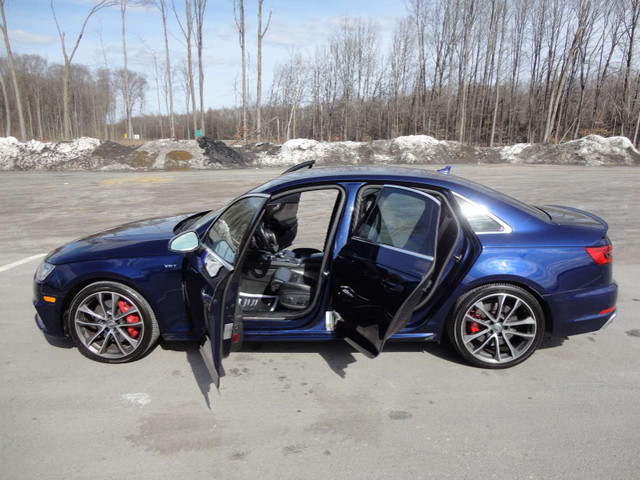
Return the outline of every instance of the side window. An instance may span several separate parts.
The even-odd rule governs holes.
[[[439,219],[440,203],[432,197],[417,192],[385,186],[380,192],[375,203],[369,209],[363,222],[356,230],[356,236],[370,242],[397,248],[420,254],[433,256],[435,252],[436,235]]]
[[[241,242],[245,232],[252,220],[255,214],[265,201],[263,197],[248,197],[238,201],[226,210],[219,218],[215,220],[205,238],[205,245],[217,255],[230,264],[233,264]]]
[[[465,217],[475,233],[498,233],[507,232],[507,227],[495,219],[485,207],[471,202],[455,193],[455,198],[459,206],[462,213]]]

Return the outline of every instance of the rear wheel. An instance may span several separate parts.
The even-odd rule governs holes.
[[[506,284],[494,284],[482,286],[470,291],[458,301],[454,310],[454,315],[448,325],[449,336],[456,350],[470,363],[479,367],[496,369],[509,367],[519,364],[531,356],[541,342],[544,331],[544,315],[539,302],[527,291],[517,286]]]
[[[69,332],[80,352],[90,359],[105,363],[124,363],[138,359],[154,344],[159,335],[159,328],[154,314],[149,304],[138,292],[127,286],[117,282],[104,281],[94,283],[81,290],[72,301],[69,318]]]

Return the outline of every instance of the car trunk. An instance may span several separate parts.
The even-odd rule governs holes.
[[[538,208],[545,212],[550,218],[553,223],[560,225],[565,225],[590,228],[601,230],[603,236],[606,235],[608,227],[607,223],[604,220],[597,216],[585,211],[570,207],[554,205],[547,205]]]

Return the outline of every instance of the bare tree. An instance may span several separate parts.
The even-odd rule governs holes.
[[[63,111],[64,132],[65,138],[70,138],[71,134],[70,108],[69,101],[69,80],[71,63],[84,33],[85,28],[91,16],[101,9],[114,5],[114,1],[110,0],[102,0],[93,5],[93,6],[85,18],[79,33],[73,46],[70,53],[67,52],[65,37],[65,32],[62,31],[57,18],[54,7],[54,1],[52,0],[50,4],[55,23],[59,34],[64,61],[63,92],[63,102],[64,106]]]
[[[122,43],[124,63],[123,76],[124,100],[126,120],[126,129],[127,137],[130,141],[133,140],[132,114],[131,109],[132,105],[132,101],[129,83],[129,73],[127,63],[127,51],[126,42],[125,21],[125,17],[127,4],[127,0],[120,0],[121,23],[122,27]]]
[[[156,6],[160,11],[162,19],[165,49],[166,65],[166,78],[169,108],[170,133],[171,138],[175,138],[175,127],[174,108],[173,95],[172,80],[170,56],[167,28],[167,19],[166,0],[156,0]]]
[[[234,0],[234,15],[239,37],[239,42],[241,50],[242,90],[242,136],[243,142],[246,146],[247,140],[248,129],[247,122],[247,96],[246,73],[246,43],[245,41],[246,35],[244,5],[244,0]]]
[[[5,136],[8,137],[11,135],[11,109],[4,79],[4,74],[0,70],[0,84],[2,91],[4,104],[5,114]]]
[[[640,19],[640,0],[621,0],[621,9],[623,13],[621,17],[624,28],[624,34],[626,38],[626,48],[624,62],[625,67],[624,70],[623,95],[624,100],[623,109],[623,115],[621,127],[621,134],[624,135],[627,128],[630,129],[631,109],[631,74],[636,35],[635,35]]]
[[[257,78],[256,82],[257,86],[256,99],[256,123],[257,141],[260,142],[262,138],[261,98],[262,92],[262,42],[264,37],[269,29],[270,23],[272,17],[273,9],[271,8],[264,30],[262,27],[262,8],[263,0],[258,0],[258,16],[257,39]]]
[[[500,74],[501,68],[505,33],[506,29],[506,22],[508,6],[507,0],[504,0],[502,4],[499,5],[501,20],[500,39],[496,73],[494,106],[492,115],[491,130],[489,144],[489,146],[493,146],[495,134],[497,116],[500,94],[500,81],[501,83]]]
[[[26,131],[23,110],[20,91],[15,71],[14,61],[9,39],[4,8],[5,0],[0,0],[0,12],[2,19],[2,24],[0,25],[3,35],[6,49],[9,68],[12,79],[14,89],[17,111],[19,120],[21,140],[26,140]]]
[[[194,13],[192,9],[192,5],[191,0],[185,0],[185,15],[184,26],[176,9],[174,0],[172,0],[172,5],[175,16],[181,30],[185,39],[187,51],[187,61],[186,72],[188,76],[189,86],[189,91],[191,100],[193,115],[192,114],[193,130],[194,138],[197,130],[197,118],[195,114],[197,110],[193,74],[192,49],[191,44],[193,33]]]
[[[204,84],[203,62],[202,58],[203,44],[203,30],[204,16],[207,0],[195,0],[196,43],[198,55],[198,70],[199,90],[200,112],[200,130],[203,137],[205,133],[204,102],[203,98],[204,94],[203,88]]]
[[[578,22],[569,51],[564,60],[557,85],[553,86],[549,98],[549,106],[547,112],[547,118],[543,138],[543,142],[548,142],[550,141],[553,128],[557,113],[560,100],[565,84],[571,63],[575,54],[581,43],[585,26],[592,13],[592,7],[591,0],[581,0],[579,5]]]

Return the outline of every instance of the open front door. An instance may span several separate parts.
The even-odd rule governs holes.
[[[423,192],[403,187],[385,186],[377,191],[360,224],[356,226],[354,234],[335,259],[331,274],[333,309],[342,317],[336,326],[336,333],[357,349],[372,358],[380,353],[386,341],[408,323],[416,306],[432,289],[441,205],[437,198]]]
[[[256,194],[242,197],[227,208],[213,223],[201,241],[204,248],[192,261],[198,264],[194,267],[206,281],[200,293],[204,307],[204,318],[207,325],[207,339],[201,347],[201,353],[214,382],[218,388],[222,369],[222,358],[228,356],[234,335],[241,335],[241,325],[235,325],[237,303],[237,292],[227,286],[233,278],[234,267],[248,241],[247,236],[253,229],[268,198],[268,195]]]

